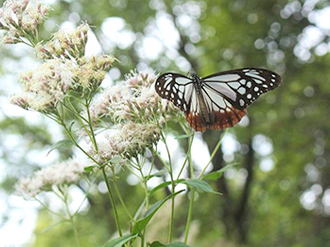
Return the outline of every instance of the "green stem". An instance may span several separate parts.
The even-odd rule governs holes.
[[[67,219],[63,218],[63,214],[61,214],[51,211],[47,205],[40,200],[36,198],[34,199],[39,203],[40,203],[41,206],[44,207],[45,210],[50,213],[56,216],[66,220]]]
[[[102,171],[103,177],[107,187],[110,200],[113,210],[116,225],[120,238],[122,235],[122,233],[119,221],[118,213],[114,202],[114,198],[111,189],[110,184],[105,171],[105,169],[103,166]]]
[[[136,165],[134,164],[133,163],[128,161],[129,165],[127,164],[125,164],[125,167],[135,176],[142,181],[140,176],[132,169],[132,167],[137,170],[139,170],[138,167],[134,166]]]
[[[80,244],[79,237],[75,222],[74,221],[74,215],[71,215],[68,205],[68,197],[67,193],[63,192],[61,188],[62,187],[58,187],[60,193],[64,196],[62,197],[58,195],[63,201],[64,202],[66,211],[69,218],[68,221],[71,223],[74,233],[76,244],[78,247],[82,246]]]
[[[136,163],[141,176],[142,181],[145,194],[145,206],[148,211],[149,208],[149,195],[147,185],[147,180],[146,180],[142,170],[142,166],[137,157],[136,159]],[[147,231],[147,226],[146,226],[143,231],[143,233],[141,237],[141,247],[144,247],[144,241],[146,237]]]
[[[156,150],[155,153],[156,155],[162,163],[166,168],[169,172],[170,171],[170,167],[168,165]]]
[[[39,43],[39,33],[37,28],[36,31],[36,38],[34,47],[37,46],[35,45]]]
[[[114,183],[115,192],[123,208],[127,215],[130,219],[132,221],[133,221],[133,217],[129,211],[121,195],[117,185],[116,180],[114,180],[113,185]]]
[[[98,148],[95,137],[94,131],[91,120],[89,108],[89,103],[86,98],[86,101],[84,102],[86,103],[78,101],[86,108],[88,119],[87,119],[80,115],[80,114],[72,104],[70,100],[71,99],[67,99],[62,105],[74,114],[82,126],[89,138],[93,144],[95,148],[96,153],[98,152]],[[86,123],[88,125],[89,129],[86,127]]]
[[[169,173],[171,181],[172,193],[174,193],[176,184],[175,184],[173,176],[173,169],[172,165],[170,152],[166,141],[165,137],[161,131],[161,137],[165,145],[165,146],[169,160],[167,169],[168,168]],[[170,218],[169,233],[168,242],[170,243],[172,242],[173,234],[174,217],[175,205],[175,198],[174,196],[171,200],[171,213]]]
[[[69,220],[71,224],[73,229],[76,242],[76,243],[78,247],[82,246],[80,244],[78,232],[76,226],[74,222],[73,217],[69,217],[71,218]]]
[[[75,139],[71,132],[66,125],[64,121],[60,116],[58,113],[58,116],[60,123],[64,128],[66,132],[69,136],[71,141],[73,142],[75,146],[81,150],[84,154],[96,164],[99,164],[96,160],[85,151],[78,143]]]
[[[195,193],[195,189],[194,188],[191,190],[191,194],[189,206],[187,219],[185,233],[184,239],[184,243],[187,243],[190,227],[192,216],[194,200]]]
[[[144,236],[141,236],[141,247],[144,247]]]
[[[147,183],[145,179],[141,170],[139,170],[142,177],[142,181],[144,186],[142,187],[144,187],[144,191],[146,199],[146,208],[148,211],[149,207],[149,195],[148,197],[149,193],[148,195]]]
[[[195,192],[195,188],[192,188],[191,191],[190,201],[189,206],[187,218],[185,233],[184,239],[184,243],[187,243],[189,232],[192,217],[194,201]],[[189,161],[190,169],[191,179],[195,178],[194,177],[194,170],[191,153],[189,153],[188,158],[189,156]]]
[[[190,138],[190,141],[189,141],[187,154],[182,166],[180,171],[177,177],[177,179],[178,181],[185,167],[186,163],[189,158],[191,154],[191,150],[192,144],[194,137],[195,132],[193,132]]]
[[[58,115],[54,114],[45,114],[45,116],[52,120],[56,122],[57,124],[62,125],[62,121],[60,119]]]
[[[173,235],[173,231],[174,217],[175,203],[174,196],[171,200],[171,215],[170,220],[169,235],[169,243],[171,243]],[[173,182],[172,184],[172,193],[174,193],[174,188],[175,184]]]
[[[96,151],[97,152],[98,152],[98,148],[97,143],[95,138],[94,129],[92,125],[92,121],[89,109],[89,104],[91,103],[87,101],[87,98],[85,103],[85,105],[88,117],[88,122],[89,128],[91,132],[91,136],[92,136],[91,140],[93,143],[95,147]]]
[[[222,141],[224,137],[228,131],[229,129],[227,128],[224,132],[220,139],[219,140],[211,155],[209,162],[207,164],[201,172],[198,177],[198,179],[202,179],[201,178],[204,174],[206,170],[211,163],[213,159],[221,145]]]

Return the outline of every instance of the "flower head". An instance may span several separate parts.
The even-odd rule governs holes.
[[[37,111],[52,111],[57,102],[62,101],[66,95],[67,91],[73,87],[73,73],[75,69],[74,64],[70,61],[63,63],[58,60],[50,60],[45,63],[39,66],[36,70],[27,72],[21,75],[20,82],[23,87],[24,93],[20,95],[14,95],[11,100],[14,103],[26,109],[29,108],[33,109]]]
[[[135,157],[139,154],[144,154],[146,149],[151,147],[158,142],[160,135],[160,129],[158,125],[150,123],[142,124],[129,122],[121,126],[121,139],[125,142],[129,144],[125,148],[123,154],[127,157]]]
[[[131,73],[126,76],[126,81],[129,87],[137,89],[143,87],[150,87],[153,82],[154,82],[156,78],[155,74],[151,73],[146,73],[140,72],[140,73],[132,71]]]
[[[79,65],[75,72],[76,86],[80,88],[84,91],[88,90],[89,91],[94,92],[98,89],[106,74],[111,68],[112,64],[115,60],[115,58],[109,55],[100,55],[96,56],[88,57],[83,57],[77,61]]]
[[[118,85],[107,88],[104,92],[98,95],[91,106],[92,117],[96,119],[109,118],[111,119],[113,123],[124,123],[128,121],[139,123],[158,123],[163,122],[164,117],[168,117],[170,115],[177,114],[178,111],[171,102],[161,99],[154,89],[154,81],[156,77],[154,74],[140,73],[133,73],[126,77],[126,81]]]
[[[126,158],[135,157],[139,154],[144,154],[147,148],[151,148],[155,144],[158,142],[160,135],[160,130],[158,125],[149,123],[143,124],[131,122],[126,123],[121,125],[117,125],[110,130],[101,133],[96,136],[96,141],[98,148],[98,152],[92,143],[90,143],[90,149],[89,154],[99,162],[102,163],[108,163],[112,159],[117,156],[121,156],[122,158]]]
[[[48,191],[52,190],[52,186],[58,186],[66,184],[72,184],[80,179],[84,172],[84,167],[87,165],[74,159],[68,160],[51,166],[38,171],[31,177],[21,179],[17,185],[16,184],[16,189],[18,193],[24,196],[33,198],[38,194],[43,191]]]
[[[43,22],[49,10],[49,6],[45,5],[40,2],[34,2],[27,0],[7,0],[4,4],[0,11],[0,29],[7,31],[1,39],[2,43],[14,43],[21,42],[23,37],[27,36],[36,38],[38,29]]]
[[[105,74],[110,68],[111,64],[114,60],[112,56],[102,55],[93,57],[81,59],[79,66],[72,60],[51,59],[40,65],[36,70],[27,72],[21,75],[20,82],[23,87],[24,93],[20,95],[14,95],[11,100],[14,103],[25,109],[29,109],[30,108],[42,112],[52,112],[58,103],[63,101],[64,98],[69,95],[69,91],[74,91],[79,92],[82,97],[87,97],[88,95],[92,95],[98,90],[99,86],[104,78]]]
[[[57,32],[52,36],[54,37],[43,46],[40,42],[35,48],[37,57],[44,59],[59,58],[64,58],[68,59],[75,58],[75,59],[83,57],[85,53],[85,46],[87,42],[87,34],[89,27],[88,23],[83,23],[74,30],[70,32],[67,32],[63,30]]]
[[[110,105],[114,104],[118,104],[118,102],[123,102],[121,101],[130,96],[129,95],[127,88],[126,88],[121,85],[116,85],[107,88],[100,94],[95,97],[90,108],[91,117],[95,120],[97,120],[108,116],[109,114],[109,109]]]

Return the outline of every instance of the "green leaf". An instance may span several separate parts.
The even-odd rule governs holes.
[[[118,238],[110,240],[102,246],[105,247],[121,247],[126,243],[131,240],[134,239],[139,235],[137,234],[135,234],[131,233],[133,234],[128,234]]]
[[[169,181],[168,182],[164,182],[155,187],[149,192],[149,196],[150,196],[160,189],[164,188],[165,187],[166,187],[172,183]]]
[[[96,166],[87,166],[89,167],[84,167],[84,171],[87,172],[93,172],[95,167],[98,167]]]
[[[209,193],[221,194],[221,193],[214,191],[212,187],[206,182],[201,180],[195,179],[190,179],[182,182],[184,184],[188,185],[190,187],[197,189],[198,191],[211,192]]]
[[[71,146],[75,144],[70,140],[61,140],[52,145],[48,153],[47,154],[47,155],[51,152],[56,149],[69,149],[69,147],[73,147]]]
[[[156,241],[152,243],[151,242],[150,247],[162,247],[166,246],[166,245],[158,241]]]
[[[154,177],[160,177],[165,176],[163,175],[167,173],[167,171],[166,170],[163,170],[159,171],[153,174],[146,176],[145,177],[146,180],[148,180]]]
[[[140,215],[143,210],[143,208],[144,208],[146,203],[146,199],[143,200],[145,201],[143,201],[138,209],[135,214],[133,218],[135,222],[137,219]]]
[[[161,189],[170,185],[171,185],[171,183],[169,180],[168,182],[164,182],[155,187],[149,192],[149,196],[150,196],[160,189]],[[186,180],[183,179],[182,179],[175,181],[177,183],[181,183]]]
[[[143,219],[140,220],[135,223],[132,230],[132,233],[137,234],[142,232],[145,228],[153,216],[166,201],[172,198],[183,191],[185,190],[181,190],[179,191],[174,193],[168,196],[164,199],[153,204],[145,214]]]
[[[164,244],[158,241],[154,241],[156,242],[151,243],[150,247],[189,247],[191,246],[184,244],[186,243],[178,242],[166,244]]]
[[[216,180],[220,178],[223,174],[223,173],[232,168],[236,165],[238,164],[236,163],[227,165],[224,167],[216,171],[209,173],[205,175],[204,175],[202,179],[205,180],[205,179],[212,180]]]

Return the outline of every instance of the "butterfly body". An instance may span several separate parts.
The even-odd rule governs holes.
[[[201,78],[194,72],[190,74],[191,78],[177,73],[167,73],[158,77],[155,84],[155,91],[163,98],[169,100],[184,112],[187,120],[191,127],[197,131],[203,132],[207,129],[214,129],[219,130],[234,126],[246,113],[245,108],[255,101],[260,95],[275,88],[281,83],[281,79],[279,75],[269,70],[254,68],[246,68],[216,73],[206,77]]]
[[[203,125],[207,125],[205,126],[211,125],[214,121],[214,119],[212,119],[212,115],[208,110],[205,101],[203,97],[202,86],[203,88],[202,79],[194,72],[190,73],[190,74],[193,80],[193,85],[196,91],[197,95],[198,102],[200,106],[201,118]]]

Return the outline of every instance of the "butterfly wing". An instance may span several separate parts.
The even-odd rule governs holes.
[[[210,91],[217,92],[233,105],[237,109],[243,110],[244,109],[255,101],[262,94],[271,90],[275,89],[281,82],[281,77],[277,74],[271,71],[265,69],[253,68],[244,68],[242,69],[232,70],[218,73],[208,76],[202,79],[203,80],[206,91]]]
[[[191,127],[197,131],[203,132],[207,129],[204,123],[203,125],[200,108],[200,103],[195,89],[193,80],[183,75],[174,73],[167,73],[158,77],[155,84],[155,90],[161,97],[170,101],[179,108],[185,113],[187,122],[189,123]]]
[[[226,129],[224,128],[232,127],[238,123],[246,114],[246,109],[238,109],[234,106],[230,97],[228,97],[233,95],[232,91],[228,91],[224,93],[220,93],[207,86],[203,86],[202,89],[204,101],[206,104],[210,117],[211,121],[206,124],[207,128],[217,130]]]
[[[206,127],[217,130],[231,127],[238,123],[246,113],[245,108],[254,102],[261,94],[274,89],[281,83],[281,77],[277,74],[268,70],[256,68],[246,68],[242,69],[232,70],[213,74],[202,79],[203,83],[202,85],[203,97],[208,107],[208,110],[212,115],[213,122]]]
[[[195,101],[195,96],[194,98],[195,92],[194,87],[192,79],[180,74],[172,73],[167,73],[158,77],[155,84],[155,89],[159,96],[170,101],[187,115],[190,110],[190,106],[193,101]]]

